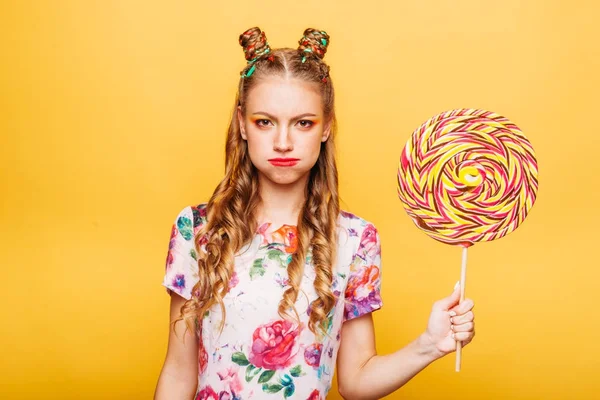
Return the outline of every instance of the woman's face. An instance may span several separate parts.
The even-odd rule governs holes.
[[[246,106],[246,112],[244,116],[238,106],[238,114],[242,139],[247,141],[250,158],[253,164],[264,177],[277,184],[291,184],[308,177],[309,172],[318,160],[321,144],[329,138],[330,128],[324,118],[322,100],[316,84],[292,78],[269,77],[260,81],[249,91]]]

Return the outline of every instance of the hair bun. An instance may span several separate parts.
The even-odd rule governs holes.
[[[259,57],[270,52],[270,48],[266,38],[266,34],[257,27],[254,27],[247,30],[239,36],[239,44],[243,47],[245,55],[245,59],[250,62]]]
[[[330,40],[329,36],[326,32],[311,28],[307,28],[304,32],[304,36],[298,41],[299,45],[298,50],[302,52],[306,55],[306,53],[311,53],[320,59],[323,59],[328,47]]]

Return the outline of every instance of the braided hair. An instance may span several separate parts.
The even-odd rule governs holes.
[[[307,28],[304,32],[303,36],[298,42],[299,45],[297,50],[301,58],[302,65],[309,62],[303,69],[307,71],[314,70],[315,68],[319,70],[319,80],[325,82],[329,75],[330,67],[322,61],[324,57],[330,42],[330,37],[326,32],[311,28]],[[239,36],[239,43],[242,47],[248,64],[241,72],[242,77],[248,77],[252,75],[256,69],[256,64],[265,59],[273,62],[275,57],[271,53],[271,49],[266,38],[265,32],[261,31],[257,26],[246,31]]]
[[[257,228],[256,212],[261,201],[258,190],[258,174],[249,157],[247,142],[241,138],[237,108],[240,107],[243,116],[249,91],[259,80],[269,76],[288,76],[316,84],[321,94],[325,121],[331,125],[329,138],[322,143],[318,159],[311,171],[306,190],[306,200],[298,218],[297,231],[297,249],[287,267],[289,283],[277,310],[283,318],[299,321],[299,315],[295,305],[300,289],[307,254],[311,254],[315,272],[314,286],[317,296],[308,309],[310,318],[308,326],[313,332],[329,334],[328,329],[337,295],[332,292],[333,268],[336,259],[337,237],[337,219],[340,211],[338,189],[338,178],[334,142],[336,126],[333,83],[329,76],[329,66],[322,60],[331,41],[326,32],[315,29],[306,29],[296,49],[288,48],[271,49],[264,32],[255,26],[239,35],[239,43],[243,48],[247,66],[242,70],[226,142],[225,175],[215,190],[207,206],[207,222],[195,237],[196,249],[198,256],[199,277],[208,277],[200,280],[192,292],[202,294],[193,297],[182,308],[183,319],[189,320],[196,317],[201,321],[203,314],[214,305],[219,304],[223,313],[222,328],[224,323],[225,311],[223,300],[232,275],[234,258],[241,247],[252,240]],[[203,242],[211,251],[209,257],[200,250]]]

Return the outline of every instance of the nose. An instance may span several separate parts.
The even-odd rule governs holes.
[[[293,150],[293,145],[291,135],[291,131],[288,127],[284,126],[280,126],[275,135],[274,142],[274,150],[280,152],[287,152]]]

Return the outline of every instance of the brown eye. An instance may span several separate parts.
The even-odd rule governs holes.
[[[260,127],[264,127],[268,125],[271,122],[267,119],[260,119],[255,121],[255,124]]]
[[[301,120],[297,123],[303,128],[309,128],[313,126],[315,124],[312,121],[308,120]]]

